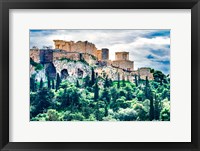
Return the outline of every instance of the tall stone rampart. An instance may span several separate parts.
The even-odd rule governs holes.
[[[61,49],[67,52],[71,52],[86,53],[92,55],[96,57],[97,55],[97,49],[95,45],[94,44],[87,41],[76,41],[78,42],[70,41],[58,40],[54,40],[55,49]]]

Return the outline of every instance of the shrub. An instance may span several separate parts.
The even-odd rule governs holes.
[[[122,109],[121,107],[118,112],[115,114],[115,118],[120,120],[121,121],[135,121],[137,118],[137,113],[134,109],[130,108]]]

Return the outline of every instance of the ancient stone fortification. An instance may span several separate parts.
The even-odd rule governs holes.
[[[153,75],[150,71],[150,68],[141,68],[137,70],[134,70],[134,62],[130,60],[129,59],[129,52],[116,52],[115,55],[115,60],[113,61],[109,60],[109,49],[105,48],[100,49],[102,50],[97,50],[97,49],[94,44],[91,43],[87,41],[82,42],[82,41],[75,42],[71,41],[58,40],[54,40],[55,48],[56,49],[37,49],[39,48],[30,49],[30,56],[34,61],[39,63],[39,62],[45,65],[46,73],[47,74],[52,76],[49,77],[55,78],[56,74],[56,72],[60,72],[61,73],[59,66],[55,64],[56,61],[68,59],[72,60],[81,61],[86,61],[88,64],[93,65],[99,65],[97,69],[96,70],[97,73],[102,76],[106,73],[109,77],[110,78],[114,80],[117,80],[118,76],[118,72],[120,75],[120,79],[126,79],[124,80],[134,81],[134,75],[140,75],[141,80],[146,78],[146,76],[151,80],[153,80]],[[68,72],[66,72],[66,75],[68,75]]]
[[[84,53],[90,54],[94,56],[97,56],[97,49],[94,44],[87,41],[82,42],[82,41],[75,42],[73,41],[56,40],[54,40],[54,41],[55,49],[59,49],[63,50],[67,52],[71,52]]]
[[[129,61],[129,52],[116,52],[115,57],[116,59],[113,61],[109,60],[109,49],[105,48],[100,49],[102,50],[97,50],[96,46],[93,44],[87,41],[82,42],[82,41],[75,42],[71,41],[58,40],[54,40],[55,48],[56,49],[31,49],[30,52],[30,57],[36,62],[46,63],[65,58],[73,60],[81,60],[83,59],[90,64],[94,64],[98,61],[103,64],[107,65],[111,65],[119,68],[131,71],[135,70],[134,69],[133,61]],[[50,59],[49,61],[47,60]]]
[[[141,79],[145,79],[146,77],[147,76],[149,80],[153,80],[154,78],[153,77],[153,73],[151,73],[151,69],[149,68],[148,68],[142,67],[144,68],[140,68],[137,70],[138,74],[138,76],[139,74]]]
[[[122,69],[125,69],[129,71],[133,71],[134,69],[134,62],[129,60],[129,52],[116,52],[115,55],[115,59],[116,60],[112,61],[112,65],[118,67]]]

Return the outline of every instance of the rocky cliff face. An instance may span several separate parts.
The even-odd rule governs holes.
[[[53,63],[56,68],[57,74],[58,72],[60,76],[67,80],[71,82],[77,82],[75,81],[79,78],[84,78],[88,75],[91,75],[91,67],[88,65],[80,61],[63,60],[57,60],[53,62]]]
[[[34,76],[37,81],[44,80],[42,81],[47,81],[47,76],[48,74],[51,79],[56,79],[57,72],[60,76],[62,80],[67,80],[70,82],[75,83],[78,79],[82,79],[86,77],[87,76],[91,76],[92,70],[91,66],[86,62],[67,59],[63,59],[65,60],[54,60],[53,63],[49,64],[45,64],[41,70],[36,70],[34,66],[30,65],[30,77]],[[118,73],[120,77],[120,80],[129,80],[130,82],[134,82],[134,77],[135,73],[137,76],[138,72],[137,71],[133,72],[124,71],[123,69],[117,68],[111,66],[103,65],[105,66],[97,65],[94,68],[95,73],[99,76],[103,78],[106,78],[106,76],[111,79],[115,81],[116,80],[117,82],[118,78]],[[145,69],[141,69],[140,74],[142,79],[145,79],[147,75],[149,79],[152,80],[152,73],[150,73],[150,69],[147,73]]]
[[[116,81],[118,80],[118,73],[120,77],[120,80],[125,79],[123,80],[128,80],[132,82],[134,82],[133,76],[130,72],[126,72],[121,69],[110,67],[112,66],[103,66],[105,67],[100,67],[95,69],[95,72],[99,74],[98,75],[102,76],[104,79],[107,75],[108,77],[109,78],[113,80]]]
[[[47,81],[47,78],[45,74],[45,69],[39,70],[40,71],[35,70],[35,67],[31,65],[30,68],[30,77],[35,77],[36,82],[37,81],[40,81],[42,78],[43,81]]]
[[[77,82],[75,81],[79,78],[84,78],[88,75],[91,75],[91,67],[85,63],[80,61],[64,60],[57,60],[53,62],[54,67],[55,65],[56,73],[58,73],[62,79],[65,79],[69,81],[70,82]],[[49,66],[45,65],[44,64],[44,69],[37,71],[35,69],[32,65],[30,68],[30,76],[34,76],[37,81],[41,81],[39,80],[43,79],[43,81],[47,81],[47,76],[46,78],[47,72],[47,70]],[[49,70],[48,71],[49,73]]]

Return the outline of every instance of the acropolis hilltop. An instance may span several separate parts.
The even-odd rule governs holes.
[[[134,61],[130,60],[129,59],[129,52],[127,51],[119,52],[115,52],[115,60],[110,60],[109,57],[109,48],[105,48],[97,49],[95,45],[95,44],[92,43],[87,41],[79,41],[75,42],[73,41],[57,40],[53,40],[55,49],[40,49],[34,48],[30,49],[30,56],[34,61],[39,63],[46,64],[52,63],[57,60],[66,59],[74,60],[79,61],[77,60],[82,60],[86,61],[89,65],[98,65],[96,66],[100,67],[95,70],[101,74],[102,67],[108,67],[110,71],[111,70],[115,70],[125,77],[126,80],[135,79],[130,77],[132,77],[136,74],[140,74],[141,78],[145,80],[146,76],[151,80],[153,77],[152,73],[150,73],[150,68],[142,68],[135,70],[134,69]],[[53,66],[55,65],[50,65]]]

